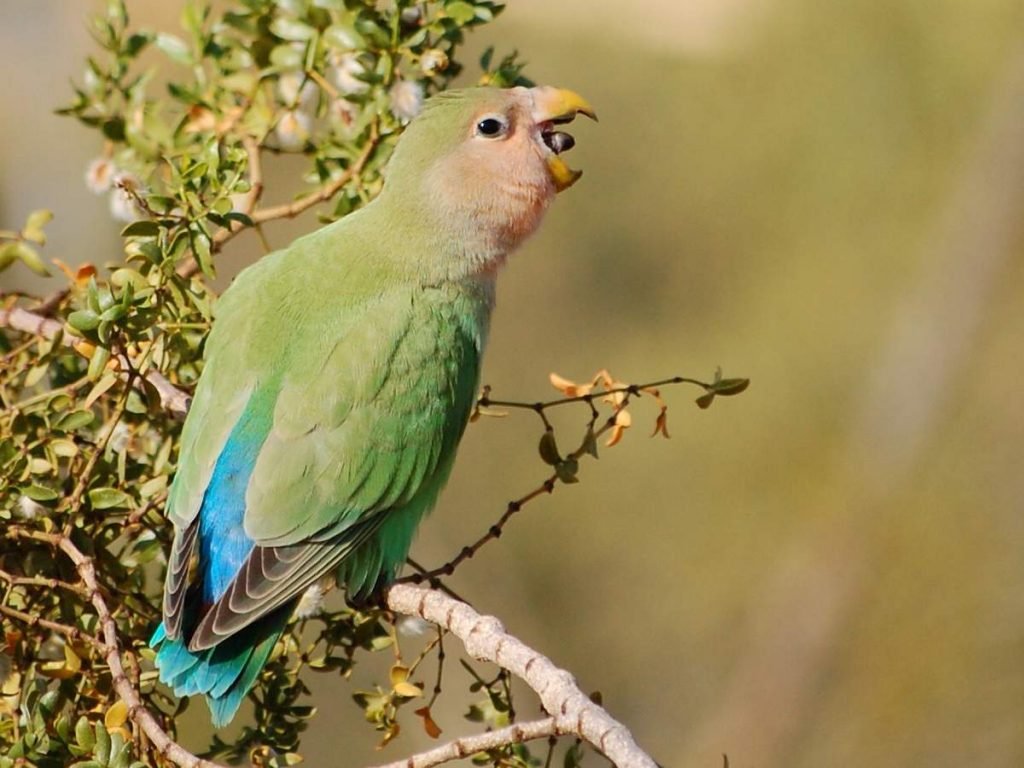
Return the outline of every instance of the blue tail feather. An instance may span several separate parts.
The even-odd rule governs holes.
[[[167,639],[162,623],[154,634],[150,644],[157,649],[156,661],[162,680],[172,688],[176,696],[204,695],[209,706],[214,727],[221,728],[232,720],[246,695],[255,683],[285,627],[293,607],[289,605],[272,613],[214,647],[194,653],[188,650],[185,638]]]
[[[156,662],[161,678],[179,697],[203,694],[209,704],[214,725],[219,728],[230,722],[267,661],[291,614],[293,604],[282,607],[213,647],[194,653],[188,650],[187,642],[202,606],[211,606],[223,595],[255,545],[244,532],[245,494],[259,450],[269,430],[273,402],[255,392],[233,429],[217,460],[199,512],[199,577],[193,591],[186,595],[183,637],[169,639],[162,623],[149,642],[157,651]]]

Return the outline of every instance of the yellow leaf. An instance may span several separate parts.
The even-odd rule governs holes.
[[[108,730],[119,728],[126,723],[128,716],[128,708],[124,701],[118,700],[106,712],[104,718],[104,724]]]
[[[401,683],[405,682],[408,678],[409,674],[408,668],[400,664],[396,664],[391,667],[389,675],[392,686],[396,686]]]
[[[419,697],[423,695],[423,690],[418,686],[408,682],[400,682],[393,687],[395,693],[400,696],[410,698]]]

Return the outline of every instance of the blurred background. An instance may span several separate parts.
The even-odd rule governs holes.
[[[640,401],[625,441],[582,466],[580,482],[530,506],[450,582],[464,596],[577,675],[665,766],[754,766],[1008,766],[1024,764],[1024,401],[1020,394],[1024,315],[1024,6],[1017,0],[727,0],[656,0],[632,4],[602,0],[519,0],[472,38],[465,61],[488,45],[523,51],[533,80],[576,88],[596,104],[602,123],[576,126],[572,166],[586,169],[583,182],[559,198],[542,231],[512,261],[503,278],[484,378],[498,397],[531,400],[550,396],[549,371],[582,381],[602,367],[631,382],[678,374],[750,376],[750,391],[700,412],[687,389],[668,389],[670,441],[648,438],[657,409]],[[66,101],[92,45],[85,27],[93,0],[6,0],[0,23],[0,223],[17,227],[34,207],[56,211],[45,256],[100,263],[118,252],[117,225],[80,179],[98,147],[94,134],[51,112]],[[486,529],[511,500],[543,479],[534,417],[480,420],[468,432],[450,488],[413,549],[418,561],[436,566]],[[341,682],[314,678],[320,711],[302,748],[311,765],[361,764],[402,757],[419,736],[403,738],[380,754]],[[462,720],[466,674],[453,663],[437,720],[449,737],[472,728]],[[177,3],[129,3],[139,24],[176,27]],[[298,168],[279,165],[269,180],[272,201],[298,190]],[[222,268],[228,273],[260,252],[254,236],[234,240]],[[309,217],[269,230],[276,246],[315,225]],[[4,287],[42,289],[20,264],[3,275]],[[570,442],[587,414],[561,413],[560,432]],[[525,693],[518,702],[522,715],[535,713]]]

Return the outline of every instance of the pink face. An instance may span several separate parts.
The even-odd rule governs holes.
[[[448,216],[459,226],[465,237],[481,236],[488,251],[507,254],[536,229],[555,194],[573,184],[580,174],[568,168],[558,153],[570,149],[574,142],[569,135],[556,130],[556,126],[570,121],[580,112],[593,116],[593,111],[583,99],[572,92],[548,87],[520,88],[502,92],[492,103],[483,104],[466,124],[463,141],[430,171],[428,183]]]

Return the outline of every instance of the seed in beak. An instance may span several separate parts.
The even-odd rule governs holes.
[[[562,132],[554,132],[543,135],[544,140],[548,147],[557,155],[572,149],[575,144],[574,138],[569,134]]]

